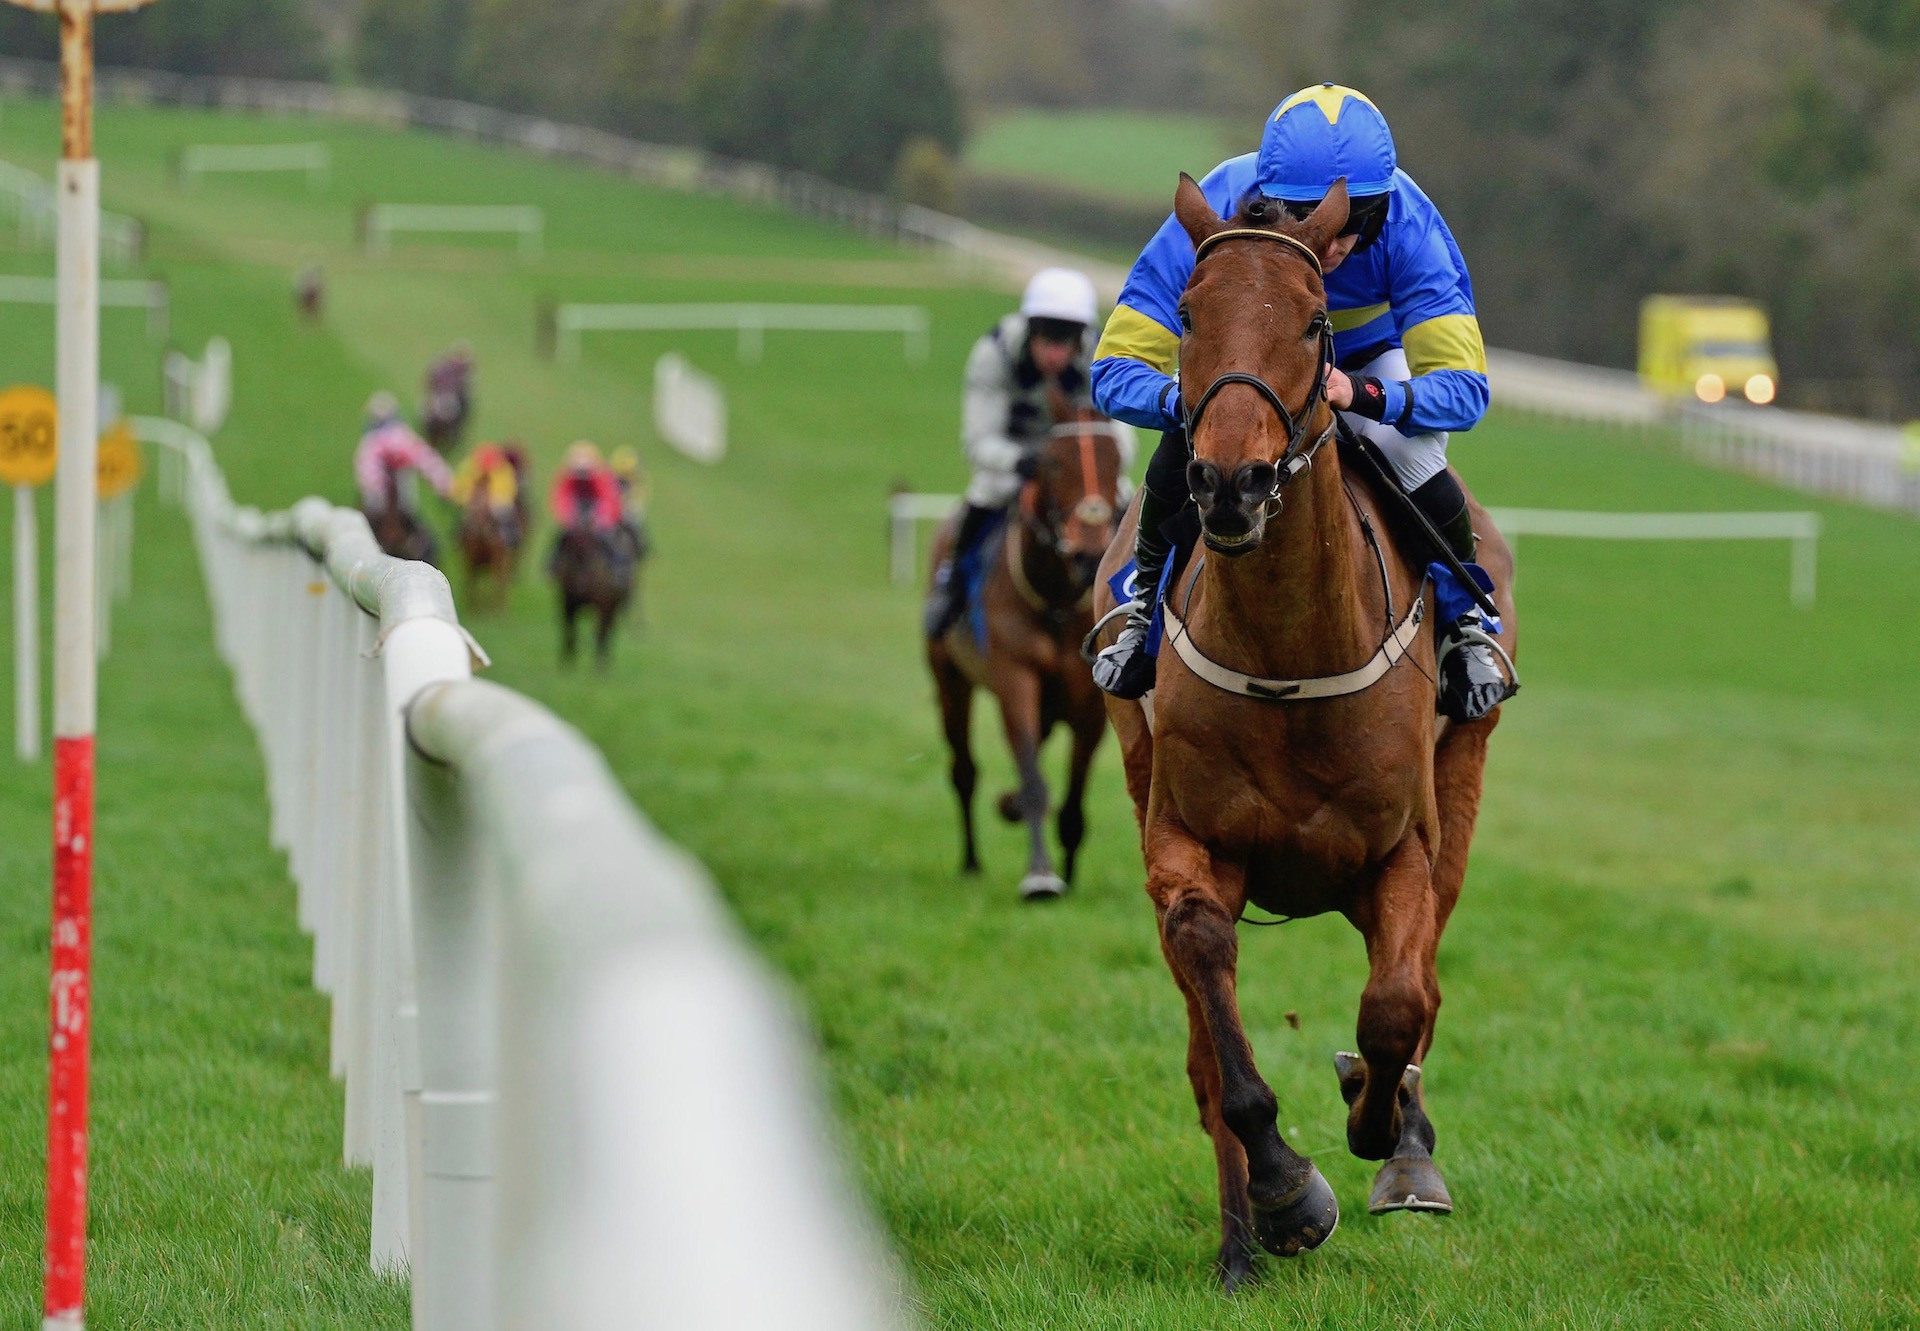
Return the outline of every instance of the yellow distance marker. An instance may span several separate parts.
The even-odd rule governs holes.
[[[0,390],[0,483],[18,487],[37,487],[49,483],[55,475],[57,459],[57,406],[53,394],[37,386],[23,385]]]
[[[96,477],[98,497],[102,500],[117,498],[133,487],[140,479],[142,463],[140,451],[129,422],[123,417],[102,435],[98,443]]]

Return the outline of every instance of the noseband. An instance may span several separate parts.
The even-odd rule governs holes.
[[[1323,306],[1317,314],[1321,321],[1321,355],[1313,383],[1297,415],[1289,410],[1274,387],[1258,374],[1230,370],[1213,379],[1185,415],[1184,430],[1191,447],[1205,410],[1222,389],[1231,384],[1243,384],[1252,388],[1271,406],[1287,432],[1287,445],[1276,468],[1274,484],[1268,499],[1277,499],[1283,485],[1310,465],[1314,454],[1334,432],[1333,421],[1310,444],[1302,441],[1316,406],[1324,400],[1328,375],[1334,364],[1334,339],[1327,311]],[[1280,243],[1306,260],[1318,275],[1324,275],[1320,259],[1309,246],[1289,235],[1257,228],[1234,228],[1214,233],[1201,242],[1196,251],[1196,266],[1217,243],[1230,239],[1253,238]]]

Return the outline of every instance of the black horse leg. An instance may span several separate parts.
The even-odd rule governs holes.
[[[576,616],[579,608],[578,603],[569,598],[563,597],[561,603],[561,628],[562,632],[561,661],[563,665],[572,665],[575,659],[577,650],[576,631]]]

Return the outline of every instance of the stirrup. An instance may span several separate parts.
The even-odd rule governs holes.
[[[1436,672],[1440,677],[1440,696],[1437,700],[1438,711],[1452,719],[1464,722],[1477,721],[1517,694],[1520,688],[1516,667],[1511,657],[1496,639],[1485,631],[1474,616],[1457,621],[1441,633],[1436,660]],[[1497,695],[1477,708],[1471,705],[1470,696],[1453,695],[1459,706],[1457,711],[1445,705],[1448,696],[1446,662],[1455,653],[1484,647],[1496,667],[1504,676],[1497,686]],[[1475,691],[1494,687],[1485,681],[1475,684],[1469,683]]]

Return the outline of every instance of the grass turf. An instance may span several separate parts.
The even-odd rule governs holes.
[[[1920,888],[1911,623],[1920,606],[1913,524],[1693,468],[1648,441],[1497,417],[1456,442],[1455,457],[1488,502],[1592,508],[1817,507],[1828,519],[1817,608],[1788,606],[1784,547],[1526,541],[1521,586],[1526,689],[1497,735],[1473,873],[1440,959],[1448,1003],[1428,1075],[1440,1158],[1462,1210],[1446,1222],[1361,1213],[1371,1167],[1345,1156],[1329,1051],[1348,1044],[1365,966],[1355,934],[1335,919],[1248,933],[1240,971],[1247,1025],[1291,1139],[1317,1157],[1349,1211],[1334,1242],[1230,1302],[1212,1288],[1213,1170],[1185,1085],[1183,1009],[1159,959],[1112,747],[1098,761],[1083,882],[1054,909],[1017,903],[1018,834],[988,829],[986,878],[965,881],[909,591],[885,584],[880,504],[893,480],[948,490],[963,480],[953,438],[960,361],[1004,299],[951,284],[927,265],[789,218],[442,140],[312,123],[111,110],[101,120],[108,205],[147,217],[186,346],[220,331],[236,344],[236,409],[218,448],[241,500],[280,505],[312,490],[343,500],[359,402],[376,386],[412,390],[425,357],[459,336],[476,344],[482,433],[524,433],[547,465],[574,436],[638,442],[654,471],[659,555],[609,677],[558,671],[549,595],[530,573],[505,616],[472,621],[504,682],[541,697],[594,736],[644,809],[710,864],[748,930],[792,982],[817,1026],[850,1157],[902,1254],[932,1326],[1906,1326],[1918,1320],[1920,1130],[1912,1113]],[[140,515],[139,594],[121,613],[103,687],[94,1312],[97,1325],[403,1326],[404,1290],[366,1272],[367,1178],[338,1168],[339,1095],[325,1077],[324,1021],[282,869],[266,848],[257,761],[216,661],[180,520],[147,506]],[[0,1307],[31,1309],[37,1272],[45,935],[45,765],[5,772],[7,895],[0,907]],[[888,338],[771,336],[763,364],[738,366],[724,334],[593,338],[579,367],[534,355],[533,305],[543,298],[917,301],[934,311],[932,363],[911,367]],[[382,262],[352,253],[352,211],[365,199],[543,203],[551,252],[531,265],[486,242],[406,245]],[[728,384],[735,450],[708,470],[655,447],[646,424],[650,358],[676,345]],[[181,142],[318,138],[334,145],[333,185],[231,178],[179,191],[165,165]],[[0,117],[0,155],[39,165],[54,138],[49,108],[12,103]],[[7,309],[0,336],[11,377],[45,379],[49,322]],[[151,406],[154,350],[109,315],[106,372]],[[317,257],[333,280],[325,328],[299,328],[287,289],[295,266]],[[989,795],[1012,775],[989,715],[976,724]],[[46,271],[44,256],[0,253],[14,271]]]
[[[1223,160],[1256,147],[1258,124],[1234,133],[1236,127],[1210,117],[1103,110],[1087,111],[1023,109],[995,114],[984,121],[968,140],[965,152],[966,165],[992,172],[1033,177],[1170,209],[1178,174],[1183,170],[1198,179]]]

